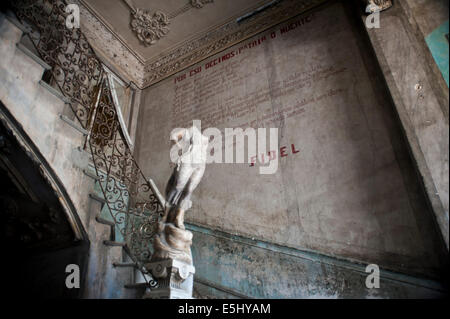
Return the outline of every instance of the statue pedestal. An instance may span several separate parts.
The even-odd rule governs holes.
[[[175,259],[165,259],[167,260],[155,261],[145,265],[146,269],[151,272],[153,276],[158,282],[157,287],[147,291],[146,292],[143,298],[146,299],[192,299],[193,285],[193,279],[195,271],[195,267],[191,264]]]

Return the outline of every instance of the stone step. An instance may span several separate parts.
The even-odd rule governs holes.
[[[115,267],[129,267],[136,268],[137,266],[137,264],[132,262],[114,262],[113,265]]]
[[[51,70],[51,66],[49,65],[38,56],[30,50],[23,44],[20,42],[16,44],[16,45],[18,49],[28,56],[37,63],[45,70]]]
[[[108,240],[105,240],[103,241],[104,245],[111,246],[119,246],[123,247],[127,244],[124,242],[120,242]]]
[[[91,172],[91,171],[87,169],[83,169],[83,173],[87,176],[95,180],[95,181],[99,181],[101,178],[95,174]]]
[[[8,10],[5,14],[4,17],[10,22],[18,28],[24,33],[22,34],[27,34],[31,32],[32,31],[31,28],[24,25],[16,18],[14,13],[12,11]]]
[[[70,126],[82,134],[84,135],[82,136],[87,136],[89,132],[80,126],[80,124],[68,118],[66,115],[60,114],[59,116],[61,120],[62,120]]]
[[[113,227],[115,226],[115,223],[113,221],[107,220],[101,217],[97,216],[95,218],[98,223],[99,223]]]
[[[147,283],[134,283],[130,284],[125,284],[124,287],[128,289],[134,289],[145,288],[147,287]]]
[[[55,88],[44,81],[40,79],[39,84],[46,89],[56,97],[58,98],[66,104],[67,104],[71,103],[71,99],[67,97],[64,96],[60,91],[60,90]]]
[[[98,195],[91,193],[89,195],[90,198],[99,202],[103,204],[107,203],[105,202],[107,201],[103,198],[98,196]]]

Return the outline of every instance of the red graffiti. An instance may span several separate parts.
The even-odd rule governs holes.
[[[262,153],[257,156],[251,156],[249,162],[251,167],[255,166],[257,160],[259,159],[259,160],[261,164],[265,164],[266,160],[270,161],[278,159],[277,158],[277,151],[275,150],[270,150],[270,151],[266,153],[268,154]],[[288,153],[287,148],[289,147],[285,146],[281,147],[279,150],[280,157],[286,157],[290,154],[292,155],[300,152],[300,150],[296,148],[294,144],[291,144],[291,153]]]

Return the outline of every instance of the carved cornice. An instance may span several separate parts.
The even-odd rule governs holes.
[[[297,15],[324,3],[329,0],[284,0],[253,16],[240,23],[235,20],[228,23],[219,28],[208,33],[193,41],[190,41],[159,58],[148,63],[145,68],[144,87],[147,87],[196,63],[233,45],[270,28]]]

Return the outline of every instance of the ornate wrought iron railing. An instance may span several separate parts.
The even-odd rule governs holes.
[[[102,81],[94,116],[92,128],[89,138],[89,145],[93,160],[111,216],[117,225],[123,225],[119,229],[131,253],[137,261],[144,263],[150,256],[150,245],[156,230],[158,220],[163,212],[163,205],[150,181],[146,179],[133,156],[127,144],[117,117],[116,110],[107,78]]]
[[[76,118],[82,127],[89,131],[85,147],[90,151],[97,176],[110,215],[125,242],[125,248],[132,259],[137,263],[140,270],[146,274],[144,263],[151,257],[151,245],[157,226],[158,221],[163,212],[164,202],[153,183],[144,176],[135,159],[130,148],[125,139],[118,117],[117,107],[114,103],[108,78],[99,59],[79,28],[68,29],[66,25],[66,19],[69,14],[65,12],[66,4],[64,0],[11,0],[11,5],[20,22],[32,27],[28,35],[41,58],[52,67],[51,71],[53,82],[70,102],[68,102]],[[156,285],[155,281],[146,281],[151,286]]]

